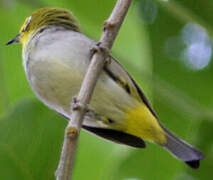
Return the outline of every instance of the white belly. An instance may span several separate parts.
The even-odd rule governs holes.
[[[52,62],[46,61],[37,61],[32,67],[30,75],[30,81],[32,88],[38,96],[46,105],[60,113],[64,114],[66,117],[70,117],[70,109],[72,98],[76,96],[79,91],[82,80],[83,80],[84,74],[76,69],[68,66],[59,61]],[[117,121],[122,121],[124,118],[124,111],[131,106],[133,102],[129,95],[119,86],[112,80],[103,73],[102,74],[96,86],[95,91],[90,104],[89,108],[93,110],[97,113]]]
[[[90,49],[92,46],[91,40],[85,38],[83,41],[79,41],[78,37],[64,39],[59,34],[53,36],[59,38],[56,42],[54,38],[47,40],[49,41],[53,39],[55,41],[43,47],[44,42],[37,43],[38,51],[31,51],[30,55],[24,54],[25,60],[24,64],[29,81],[33,90],[42,102],[51,108],[67,117],[70,117],[70,109],[72,98],[76,96],[79,91],[81,84],[89,63],[90,53]],[[89,108],[93,110],[97,113],[105,116],[118,122],[122,123],[124,116],[124,111],[137,103],[127,94],[123,88],[122,88],[103,72],[97,83],[94,94],[90,103]],[[64,48],[60,48],[62,43]]]

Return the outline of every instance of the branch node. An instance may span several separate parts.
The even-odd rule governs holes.
[[[103,31],[106,31],[107,29],[111,29],[115,27],[116,25],[116,23],[108,22],[110,21],[106,20],[103,25]]]
[[[78,131],[76,127],[67,127],[66,132],[66,134],[68,138],[73,139],[77,137],[78,135]]]

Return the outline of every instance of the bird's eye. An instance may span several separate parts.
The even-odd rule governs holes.
[[[30,23],[32,19],[32,16],[30,16],[27,20],[23,29],[22,32],[25,32],[29,26]]]

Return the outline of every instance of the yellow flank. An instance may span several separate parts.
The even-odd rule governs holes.
[[[165,133],[154,116],[151,113],[144,103],[126,111],[127,119],[127,127],[126,132],[135,136],[142,138],[144,138],[159,144],[162,145],[166,144],[166,140]]]

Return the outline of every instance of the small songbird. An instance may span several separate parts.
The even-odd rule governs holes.
[[[78,22],[70,11],[62,8],[47,7],[34,11],[25,21],[21,28],[19,33],[14,39],[6,44],[21,43],[23,48],[22,52],[23,60],[23,64],[28,80],[33,91],[42,102],[49,107],[69,119],[70,117],[70,109],[73,97],[77,95],[91,59],[92,53],[91,49],[95,47],[96,43],[81,32]],[[165,128],[160,122],[144,94],[133,79],[113,57],[109,56],[111,62],[104,67],[96,86],[90,103],[84,118],[83,128],[102,137],[117,143],[123,144],[138,148],[145,148],[144,138],[165,148],[175,156],[193,168],[199,168],[199,161],[205,157],[201,152],[176,136]]]

